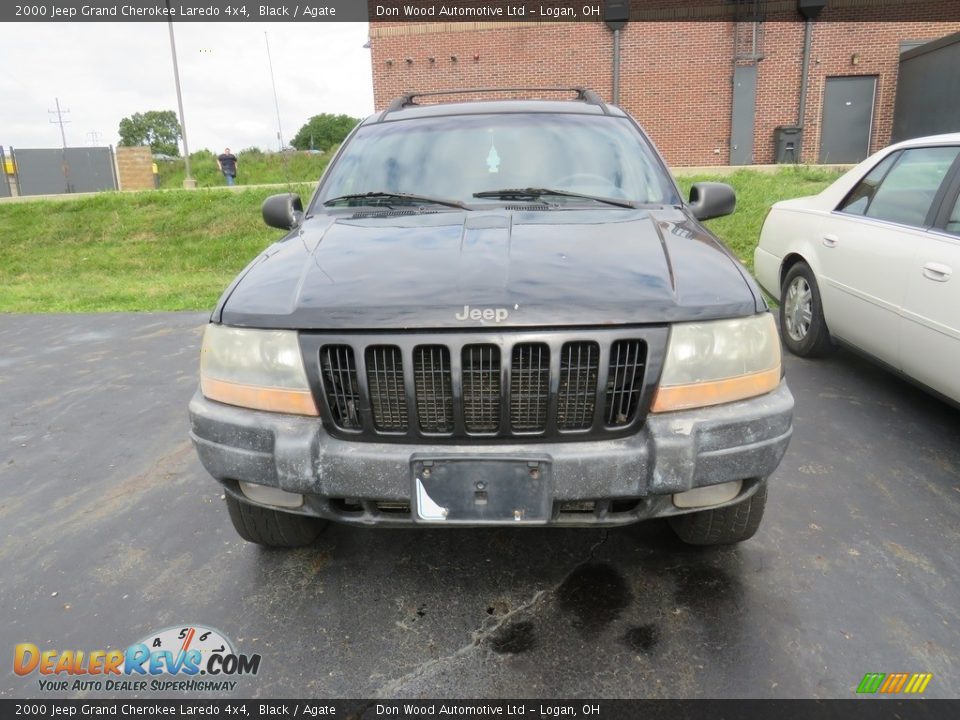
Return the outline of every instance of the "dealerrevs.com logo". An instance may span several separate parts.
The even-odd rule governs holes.
[[[20,676],[40,675],[38,682],[40,691],[105,691],[109,692],[174,691],[192,692],[207,691],[233,691],[237,684],[235,677],[257,675],[261,660],[260,654],[245,655],[237,653],[229,639],[217,630],[199,625],[181,625],[167,628],[152,634],[122,650],[107,650],[41,649],[34,643],[21,643],[14,647],[14,672]]]

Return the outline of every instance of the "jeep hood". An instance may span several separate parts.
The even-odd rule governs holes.
[[[641,324],[714,319],[751,314],[765,307],[758,289],[728,252],[681,209],[658,210],[576,210],[439,212],[430,214],[376,213],[308,217],[303,226],[256,258],[226,292],[212,318],[231,325],[275,328],[376,330]]]

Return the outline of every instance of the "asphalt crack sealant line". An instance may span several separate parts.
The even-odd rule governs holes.
[[[513,652],[512,644],[523,645],[524,637],[522,633],[499,639],[500,631],[511,626],[523,628],[524,622],[513,623],[515,619],[526,613],[536,613],[545,602],[555,596],[558,590],[582,567],[594,561],[596,552],[608,539],[608,529],[601,529],[599,540],[590,547],[586,560],[578,563],[562,577],[555,587],[536,591],[530,599],[494,620],[485,619],[477,630],[472,631],[470,641],[452,653],[422,663],[403,675],[390,681],[373,692],[372,696],[376,698],[394,698],[402,695],[405,686],[428,676],[434,671],[463,658],[480,648],[497,655]]]
[[[400,695],[405,685],[429,675],[432,670],[442,667],[448,663],[462,658],[483,645],[485,640],[495,633],[519,614],[530,610],[542,602],[551,592],[547,590],[538,590],[531,599],[492,622],[486,619],[480,628],[472,632],[470,641],[454,652],[444,656],[430,660],[421,664],[406,674],[389,682],[374,692],[373,696],[377,698],[392,698]]]

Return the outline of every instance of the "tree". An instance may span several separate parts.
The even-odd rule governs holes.
[[[361,121],[344,114],[336,115],[325,113],[311,117],[308,121],[298,132],[291,142],[293,147],[300,150],[314,149],[325,150],[335,146],[342,142],[349,132]]]
[[[180,155],[178,143],[178,139],[182,136],[181,129],[175,113],[171,110],[159,111],[154,110],[143,113],[136,113],[129,117],[121,119],[119,126],[120,146],[136,146],[149,145],[154,153],[176,156]]]

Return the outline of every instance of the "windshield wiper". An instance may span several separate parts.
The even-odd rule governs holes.
[[[636,205],[630,201],[590,195],[556,189],[542,188],[506,188],[508,189],[495,190],[473,193],[473,197],[480,198],[523,199],[536,199],[545,196],[556,196],[590,200],[621,207],[634,209]]]
[[[344,195],[327,200],[323,203],[325,207],[343,201],[370,199],[395,199],[460,208],[466,210],[470,209],[463,202],[452,200],[435,198],[414,194],[398,192],[375,191],[371,192]],[[386,206],[390,203],[384,203]]]

